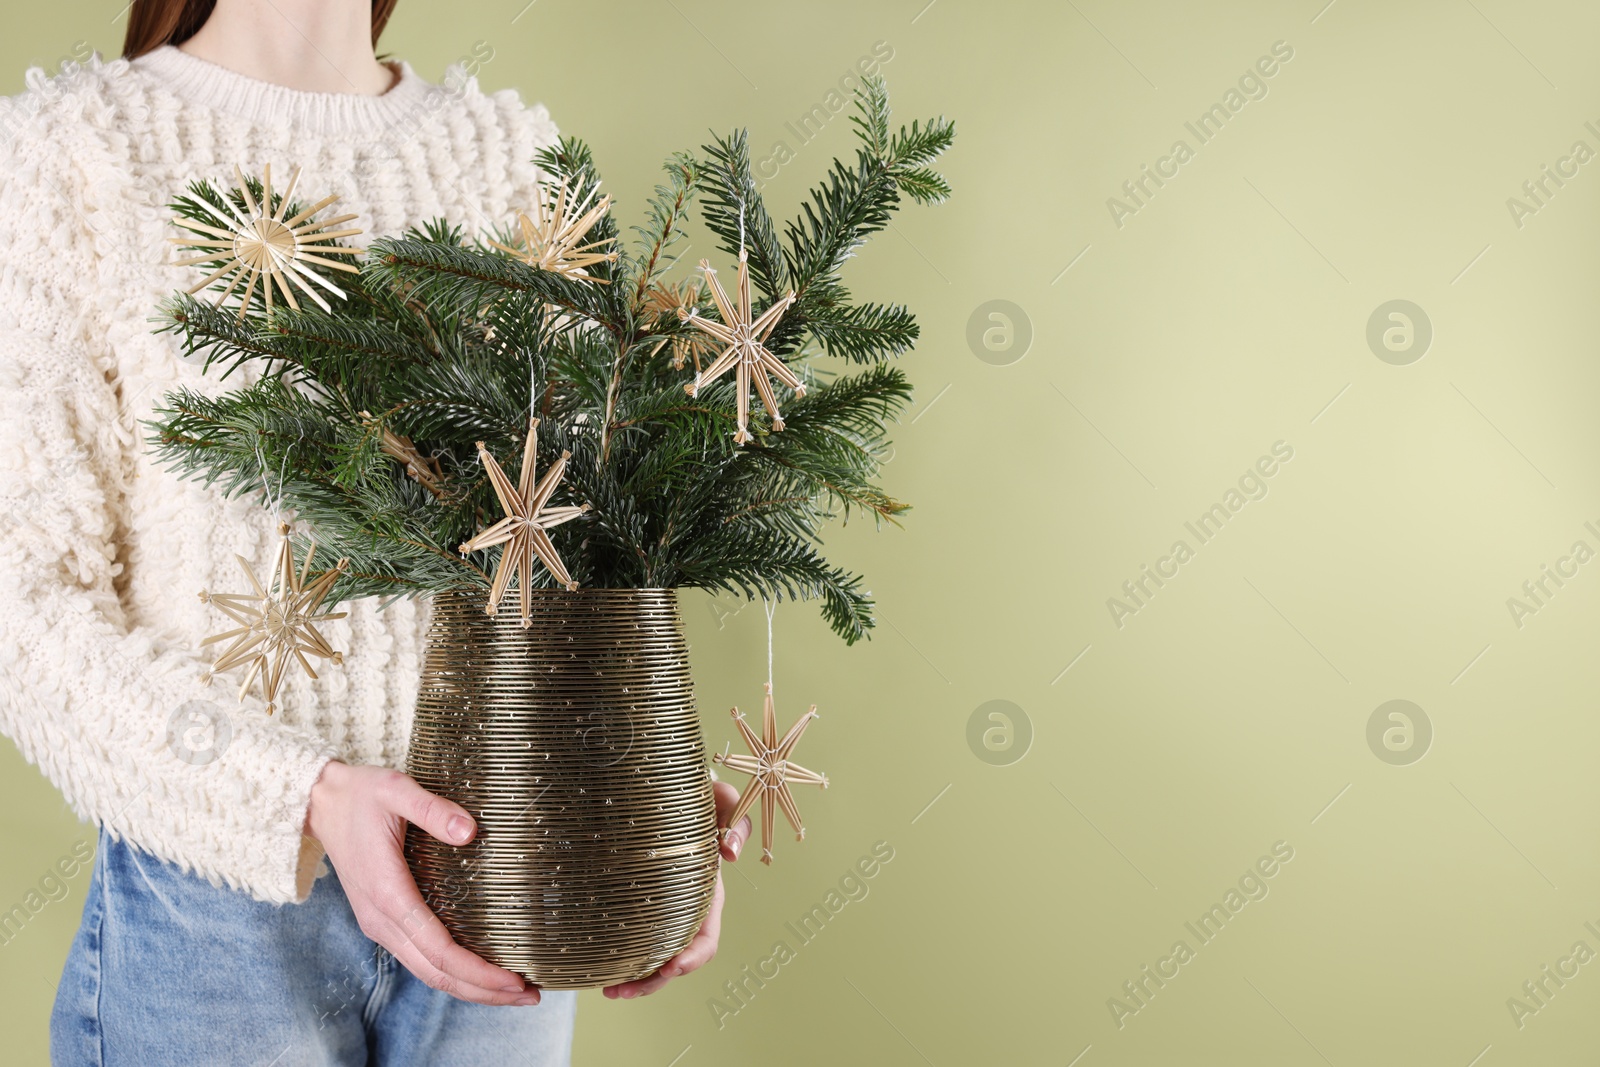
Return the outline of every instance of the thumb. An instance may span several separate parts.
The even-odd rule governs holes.
[[[408,775],[398,773],[392,781],[392,787],[385,804],[394,813],[414,824],[439,841],[452,845],[464,845],[471,841],[476,831],[476,824],[466,809],[447,799],[427,791]]]
[[[718,781],[713,786],[718,826],[727,826],[729,831],[721,838],[720,849],[725,859],[736,860],[745,842],[752,832],[752,822],[748,816],[741,818],[736,826],[728,826],[729,817],[738,805],[740,794],[731,784]]]

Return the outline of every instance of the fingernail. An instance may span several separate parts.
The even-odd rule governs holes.
[[[537,1005],[540,999],[538,995],[531,994],[517,999],[514,1003],[519,1006],[530,1006]]]
[[[471,837],[473,830],[473,822],[464,816],[457,815],[450,819],[447,829],[451,839],[459,843],[466,843]]]
[[[736,859],[739,855],[742,847],[742,841],[736,837],[731,844],[731,849]]]
[[[509,984],[502,986],[503,991],[515,993],[520,993],[524,991],[525,987],[522,983],[518,982],[517,983]]]

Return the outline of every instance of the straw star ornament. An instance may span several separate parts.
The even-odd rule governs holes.
[[[333,568],[311,577],[310,570],[315,551],[314,541],[297,571],[287,524],[279,524],[280,544],[267,585],[258,581],[248,560],[236,556],[254,592],[246,594],[199,593],[201,598],[240,625],[236,628],[207,637],[201,647],[228,640],[232,641],[201,680],[208,685],[214,673],[245,665],[246,671],[238,693],[241,701],[256,681],[260,679],[269,716],[275,710],[277,694],[289,661],[294,658],[313,680],[318,677],[307,658],[308,654],[340,665],[343,654],[334,650],[317,628],[317,624],[346,617],[347,612],[321,613],[320,606],[349,561],[341,558]]]
[[[814,784],[827,788],[827,775],[806,769],[788,758],[811,722],[819,717],[815,705],[791,727],[781,740],[777,736],[771,682],[765,684],[762,734],[758,738],[736,706],[731,714],[750,751],[749,755],[723,752],[713,756],[713,761],[735,771],[753,776],[749,786],[741,796],[722,833],[727,834],[759,799],[762,806],[762,863],[772,864],[772,838],[774,826],[774,807],[780,807],[796,833],[796,840],[804,840],[805,833],[799,812],[789,787],[791,783]]]
[[[536,481],[536,432],[540,419],[530,419],[518,484],[514,484],[481,441],[476,445],[506,516],[459,546],[462,555],[497,545],[504,545],[488,598],[487,614],[494,615],[512,579],[517,578],[520,594],[520,616],[523,627],[530,626],[533,562],[536,556],[560,586],[572,591],[578,587],[563,564],[547,531],[590,510],[590,505],[551,507],[546,506],[563,476],[571,452],[566,452]]]
[[[325,257],[358,255],[361,250],[337,245],[334,241],[364,232],[358,228],[331,229],[358,216],[350,213],[316,221],[313,216],[339,199],[331,194],[290,218],[284,217],[302,171],[296,166],[286,190],[276,198],[272,192],[270,165],[264,167],[259,202],[253,195],[241,169],[235,165],[237,188],[246,210],[242,211],[229,197],[221,197],[223,208],[198,195],[189,202],[210,216],[215,225],[179,213],[175,223],[192,234],[168,239],[173,243],[196,254],[175,262],[178,266],[221,265],[186,291],[191,295],[225,278],[228,282],[213,304],[218,308],[243,284],[237,316],[244,319],[259,281],[269,319],[273,308],[275,290],[291,308],[299,310],[296,288],[325,311],[332,308],[316,286],[343,300],[345,291],[308,265],[357,274],[357,266]]]
[[[708,282],[722,321],[716,322],[702,316],[692,307],[678,312],[681,319],[728,347],[684,388],[690,396],[696,396],[700,388],[731,368],[736,372],[737,428],[734,439],[742,445],[753,438],[748,430],[749,390],[753,384],[771,418],[774,432],[784,428],[769,374],[793,390],[797,398],[805,395],[805,385],[784,362],[768,350],[764,344],[783,315],[796,298],[792,290],[768,307],[759,317],[752,319],[747,253],[741,248],[736,285],[737,307],[732,305],[708,261],[702,260],[700,266]]]
[[[564,179],[554,195],[544,188],[535,204],[535,217],[519,212],[520,246],[510,246],[491,240],[491,245],[520,259],[532,266],[572,279],[609,284],[607,279],[594,278],[588,272],[589,267],[618,260],[618,252],[606,248],[616,242],[614,237],[585,242],[588,231],[606,214],[611,202],[609,195],[596,199],[598,184],[580,199],[570,189],[570,179]]]
[[[679,284],[657,283],[650,288],[644,305],[647,310],[657,315],[674,314],[683,317],[697,305],[702,278],[694,278]],[[660,339],[650,353],[653,358],[666,344],[671,343],[672,366],[676,370],[682,370],[688,360],[692,357],[696,373],[702,370],[701,355],[708,355],[715,350],[715,343],[709,335],[697,332],[680,334]]]

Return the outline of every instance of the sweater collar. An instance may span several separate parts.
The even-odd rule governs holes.
[[[173,45],[164,45],[131,61],[133,67],[190,103],[233,114],[258,124],[287,125],[322,134],[376,134],[417,120],[431,88],[403,59],[386,64],[399,73],[396,82],[381,95],[304,91],[256,79],[189,54]]]

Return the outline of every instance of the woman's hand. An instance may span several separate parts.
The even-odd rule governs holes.
[[[724,900],[724,886],[719,871],[710,910],[700,930],[688,945],[654,974],[646,978],[604,988],[604,995],[611,999],[627,999],[650,994],[663,987],[673,978],[692,972],[710,961],[716,955],[720,929],[720,916]],[[751,820],[745,816],[733,830],[721,839],[720,852],[725,861],[735,861],[751,832]],[[731,784],[716,781],[713,787],[716,806],[718,827],[722,827],[738,802],[739,793]]]
[[[537,1005],[539,990],[527,987],[523,979],[456,944],[440,920],[425,903],[405,861],[402,848],[408,821],[442,842],[459,846],[471,841],[477,828],[465,808],[429,792],[400,771],[370,766],[352,766],[336,761],[328,763],[312,790],[305,831],[325,848],[362,931],[425,983],[462,1000],[491,1005]]]

